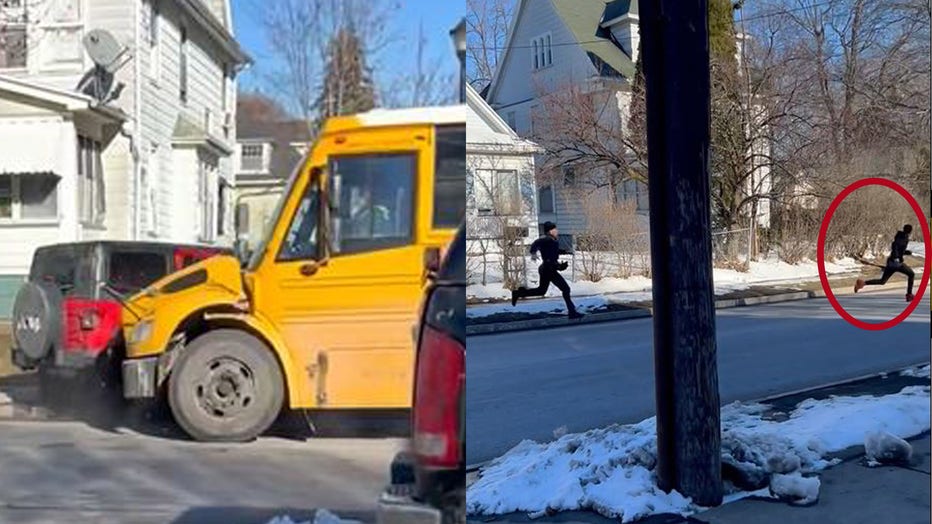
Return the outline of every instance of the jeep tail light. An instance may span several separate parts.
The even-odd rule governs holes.
[[[106,300],[94,300],[75,298],[66,298],[63,302],[63,331],[62,346],[65,351],[74,352],[99,353],[107,349],[119,331],[121,323],[121,307],[118,302]]]
[[[413,429],[414,451],[425,466],[447,468],[459,467],[461,446],[459,439],[460,399],[465,382],[465,353],[462,344],[446,333],[429,325],[425,325],[419,339],[420,345],[417,359],[413,416]]]

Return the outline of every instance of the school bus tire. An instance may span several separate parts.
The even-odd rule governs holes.
[[[182,351],[169,377],[168,386],[169,405],[175,420],[186,433],[197,441],[224,442],[243,442],[253,440],[269,428],[281,411],[284,398],[284,387],[281,369],[275,356],[261,341],[248,333],[234,329],[216,329],[197,337]]]

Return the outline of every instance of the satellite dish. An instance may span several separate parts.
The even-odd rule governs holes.
[[[99,29],[94,29],[86,34],[83,40],[84,47],[92,61],[99,67],[112,74],[116,72],[123,64],[119,62],[126,50],[116,39],[112,34],[105,30]]]

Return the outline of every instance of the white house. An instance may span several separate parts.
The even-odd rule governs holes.
[[[244,204],[248,210],[248,230],[247,237],[248,245],[254,247],[259,244],[273,215],[288,178],[301,161],[311,145],[310,129],[307,122],[302,120],[288,120],[286,121],[258,122],[239,121],[237,128],[237,149],[235,165],[236,182],[235,199],[236,204]]]
[[[216,244],[233,242],[229,189],[233,184],[233,154],[235,147],[236,74],[248,60],[233,37],[229,0],[13,0],[0,3],[0,243],[6,248],[0,252],[0,317],[9,312],[9,303],[28,267],[34,248],[47,243],[100,239],[145,239]],[[110,73],[100,73],[82,41],[93,31],[98,43],[111,34],[122,52]]]
[[[468,252],[473,268],[477,264],[483,265],[476,274],[497,275],[499,279],[505,270],[521,283],[527,279],[523,256],[529,242],[537,236],[537,224],[534,155],[539,150],[534,143],[521,139],[483,99],[471,86],[466,85],[467,111],[467,139],[466,147],[467,175],[467,232]]]
[[[520,136],[534,136],[533,119],[548,102],[548,93],[571,86],[613,102],[602,118],[616,118],[622,131],[626,125],[639,44],[638,15],[638,0],[518,0],[498,69],[484,94],[487,101]],[[556,221],[566,243],[573,243],[573,236],[585,233],[589,227],[581,192],[604,192],[606,197],[612,194],[606,189],[581,189],[574,166],[564,166],[562,177],[539,177],[539,221]],[[646,185],[631,180],[617,187],[617,200],[630,202],[640,215],[645,232],[649,210]],[[758,211],[759,222],[769,225],[769,209],[764,201]],[[759,185],[766,176],[763,170],[751,183]],[[538,158],[538,166],[544,163]]]

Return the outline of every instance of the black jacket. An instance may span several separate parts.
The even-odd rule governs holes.
[[[907,250],[909,239],[908,235],[902,231],[898,231],[891,245],[891,252],[888,258],[888,263],[902,263],[904,255],[912,255],[911,251]]]
[[[546,235],[539,238],[532,243],[530,247],[530,253],[534,254],[539,251],[542,259],[545,264],[556,265],[560,254],[568,254],[568,252],[560,248],[558,240],[549,235]]]

